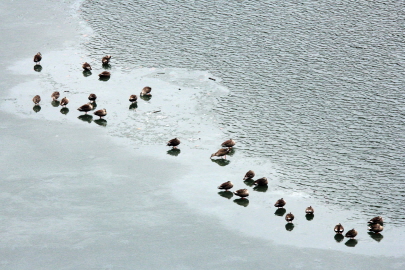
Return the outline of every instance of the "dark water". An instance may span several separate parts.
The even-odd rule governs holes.
[[[264,159],[272,163],[282,187],[288,188],[293,184],[299,191],[311,193],[319,199],[368,216],[383,215],[394,225],[402,224],[404,220],[405,191],[403,187],[405,138],[404,117],[405,113],[403,88],[404,82],[404,10],[397,1],[341,1],[334,3],[327,1],[300,2],[296,1],[189,1],[182,3],[175,1],[84,1],[81,12],[95,32],[86,47],[93,58],[99,58],[100,52],[113,55],[114,64],[128,68],[145,67],[172,67],[205,70],[222,79],[222,84],[230,89],[230,93],[217,99],[215,114],[226,136],[238,140],[238,150],[242,150],[245,156]]]

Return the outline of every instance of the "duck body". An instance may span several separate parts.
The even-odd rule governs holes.
[[[90,102],[94,102],[97,98],[96,94],[92,93],[93,94],[90,94],[88,98],[90,101]]]
[[[173,149],[177,149],[177,147],[180,143],[180,140],[176,138],[175,138],[173,139],[172,139],[167,142],[167,146],[172,146]]]
[[[307,215],[308,214],[310,215],[314,214],[314,208],[313,210],[312,206],[308,206],[310,207],[307,207],[305,211]]]
[[[367,222],[370,224],[378,224],[383,225],[383,218],[380,216],[375,217],[374,218],[370,219],[371,220]]]
[[[107,115],[107,113],[106,109],[101,109],[94,112],[94,114],[100,117],[100,119],[105,116]]]
[[[232,147],[237,143],[232,139],[230,139],[225,141],[220,145],[223,147],[233,148]]]
[[[35,97],[32,99],[34,103],[35,104],[39,104],[40,100],[41,102],[41,97],[39,95],[35,95],[37,96],[33,96]]]
[[[274,205],[275,207],[282,208],[285,206],[286,202],[282,197],[281,199],[277,200],[275,204]]]
[[[352,229],[348,231],[345,235],[345,237],[351,238],[352,239],[356,237],[357,235],[357,231],[354,229]]]
[[[111,58],[111,55],[107,55],[103,57],[102,60],[102,64],[104,65],[108,65]]]
[[[373,232],[375,233],[379,233],[384,230],[383,226],[377,223],[373,223],[375,224],[370,224],[370,227],[369,225],[368,230]]]
[[[266,186],[268,185],[268,181],[266,177],[263,177],[259,179],[258,178],[255,182],[254,180],[254,185],[259,186]]]
[[[92,110],[93,108],[93,106],[89,103],[87,104],[85,104],[81,106],[76,110],[78,110],[82,112],[85,112],[87,115],[87,112]]]
[[[38,65],[42,59],[42,55],[39,51],[34,57],[33,61],[37,64],[35,65]]]
[[[148,86],[145,86],[142,90],[140,94],[141,96],[146,95],[151,95],[152,88]]]
[[[137,102],[137,95],[132,95],[129,97],[129,101],[133,103],[136,102]]]
[[[69,103],[69,99],[66,97],[62,98],[62,99],[60,103],[61,106],[65,106]]]
[[[91,65],[88,63],[86,62],[82,64],[82,68],[86,71],[88,71],[92,70]]]
[[[334,227],[334,230],[336,234],[342,234],[344,232],[344,228],[340,223],[338,224]]]
[[[111,73],[107,71],[104,71],[100,73],[99,76],[101,78],[107,78],[111,76]]]
[[[56,91],[52,93],[51,97],[53,100],[57,100],[60,96],[60,93],[57,91]]]
[[[285,220],[289,223],[290,223],[294,220],[294,216],[291,212],[285,216]]]
[[[249,195],[249,191],[246,189],[240,189],[236,191],[235,190],[234,194],[242,198],[248,197]]]
[[[220,149],[215,153],[214,153],[211,155],[211,159],[213,156],[224,157],[225,157],[226,160],[226,156],[230,151],[230,149],[228,148],[222,148]]]
[[[255,172],[253,170],[249,170],[245,175],[243,179],[244,180],[251,179],[255,176]]]
[[[232,188],[233,188],[233,183],[230,181],[229,181],[222,183],[219,187],[218,185],[218,189],[225,189],[223,190],[227,191]]]

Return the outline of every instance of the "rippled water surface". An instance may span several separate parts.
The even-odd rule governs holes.
[[[285,187],[293,186],[300,191],[312,193],[319,199],[367,216],[382,215],[387,217],[392,224],[401,225],[404,220],[405,191],[403,187],[405,138],[404,118],[405,112],[403,87],[404,83],[404,10],[399,1],[305,1],[184,1],[87,1],[83,3],[82,14],[95,32],[86,45],[93,58],[98,58],[101,52],[113,55],[114,64],[131,68],[137,67],[184,68],[208,71],[223,80],[222,84],[230,89],[230,93],[218,99],[215,112],[226,135],[238,140],[238,149],[244,150],[244,155],[271,161],[276,171],[276,176]]]

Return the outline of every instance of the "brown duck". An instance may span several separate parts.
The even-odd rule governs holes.
[[[225,189],[225,191],[227,191],[232,188],[233,188],[233,183],[230,181],[229,181],[222,183],[219,187],[218,185],[218,189]]]
[[[215,154],[214,152],[211,156],[212,159],[213,156],[224,157],[226,160],[226,156],[230,151],[230,149],[228,148],[223,148],[219,149]]]
[[[104,71],[100,73],[99,76],[101,78],[107,78],[111,76],[111,73],[107,71]]]
[[[93,105],[92,107],[91,103],[87,103],[89,104],[85,104],[81,106],[76,110],[78,110],[82,112],[85,112],[87,115],[87,112],[92,110],[93,109]]]
[[[252,179],[255,175],[254,171],[253,170],[249,170],[245,175],[243,179],[243,180]]]
[[[40,64],[40,62],[42,58],[42,55],[39,51],[34,57],[33,61],[37,64],[36,65]]]
[[[173,139],[172,139],[167,142],[167,146],[172,146],[173,149],[177,149],[177,147],[180,143],[180,140],[176,138],[175,138]]]
[[[379,233],[384,230],[383,226],[377,223],[373,223],[375,224],[370,224],[370,227],[369,225],[368,230],[373,232],[375,233]]]
[[[290,223],[294,220],[294,216],[291,212],[285,216],[285,220],[289,223]]]
[[[137,95],[132,95],[129,97],[129,101],[133,103],[137,101]]]
[[[37,96],[33,96],[35,97],[32,99],[35,105],[36,104],[37,106],[37,103],[38,105],[41,100],[41,97],[39,95],[35,95]]]
[[[145,86],[142,90],[140,94],[140,96],[147,95],[151,95],[152,88],[148,86]]]
[[[56,91],[52,93],[51,97],[53,100],[57,100],[60,96],[60,93],[57,91]]]
[[[259,186],[266,186],[268,185],[268,181],[266,177],[263,177],[259,179],[258,178],[255,182],[254,180],[254,185]]]
[[[371,220],[367,222],[370,224],[378,224],[383,225],[383,218],[380,216],[375,217],[374,218],[370,219]]]
[[[305,211],[307,215],[308,214],[310,215],[314,214],[314,208],[313,210],[312,206],[308,206],[310,207],[307,207]]]
[[[249,195],[249,191],[246,189],[240,189],[236,191],[235,190],[234,194],[242,198],[248,197]]]
[[[103,57],[102,60],[102,64],[105,65],[109,64],[110,58],[111,60],[111,55],[107,55]]]
[[[345,237],[347,237],[351,239],[355,238],[357,235],[357,231],[354,229],[352,229],[348,231],[345,235]]]
[[[65,106],[66,108],[66,106],[69,102],[69,99],[66,97],[62,98],[62,99],[60,103],[61,106]]]
[[[92,70],[92,69],[89,63],[86,62],[82,64],[82,68],[86,71],[88,71]]]
[[[344,232],[344,228],[340,223],[338,224],[334,227],[334,230],[336,234],[342,234]]]
[[[275,207],[282,208],[285,206],[286,202],[282,197],[281,199],[277,200],[275,204],[274,205]]]
[[[91,102],[95,102],[95,101],[97,98],[96,94],[92,93],[91,93],[88,98],[90,101]]]
[[[100,119],[105,116],[107,115],[107,113],[106,109],[101,109],[94,112],[94,114],[100,117]]]
[[[237,143],[232,139],[230,139],[225,141],[220,145],[223,147],[233,148],[232,147]]]

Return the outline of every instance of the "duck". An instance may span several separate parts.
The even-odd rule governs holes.
[[[340,223],[338,224],[334,227],[334,230],[336,234],[342,234],[344,232],[344,228]]]
[[[259,179],[258,178],[255,182],[254,180],[254,185],[259,186],[266,186],[268,185],[268,181],[266,177],[263,177]]]
[[[69,102],[69,99],[66,97],[62,98],[62,99],[60,103],[61,106],[65,106],[66,108],[66,106]]]
[[[96,94],[92,93],[91,93],[88,98],[90,101],[91,102],[95,102],[95,101],[97,98]]]
[[[57,100],[60,96],[60,93],[57,91],[56,91],[52,93],[51,97],[53,100]]]
[[[375,217],[374,218],[370,219],[371,220],[367,222],[370,224],[378,224],[383,225],[383,218],[380,216]]]
[[[82,64],[82,68],[86,71],[88,71],[92,70],[92,69],[89,63],[86,62]]]
[[[212,156],[224,157],[226,160],[226,156],[230,151],[230,149],[228,148],[222,148],[220,149],[215,153],[212,154],[210,158],[214,157]]]
[[[289,223],[290,223],[294,220],[294,216],[291,212],[285,216],[285,220]]]
[[[111,76],[111,73],[107,71],[104,71],[100,73],[99,76],[101,78],[107,78]]]
[[[177,138],[173,138],[175,139],[172,139],[167,142],[167,146],[172,146],[173,149],[177,149],[177,146],[180,144],[180,140]]]
[[[103,109],[101,109],[94,112],[94,114],[100,117],[100,119],[108,114],[107,113],[107,112],[105,108]]]
[[[352,229],[348,231],[345,235],[345,237],[347,237],[351,239],[355,238],[357,235],[357,231],[354,229]]]
[[[234,194],[242,198],[248,197],[249,195],[249,191],[246,189],[240,189],[236,191],[235,190]]]
[[[39,51],[34,57],[33,61],[37,64],[35,65],[39,65],[42,58],[42,55]]]
[[[384,230],[383,226],[377,223],[373,223],[375,224],[370,224],[370,227],[369,225],[368,230],[373,232],[375,233],[379,233]]]
[[[36,104],[37,106],[37,103],[38,105],[41,100],[41,97],[39,95],[35,95],[37,96],[33,96],[35,97],[32,99],[35,105]]]
[[[223,147],[233,148],[232,147],[237,143],[232,139],[230,139],[225,141],[220,145]]]
[[[312,206],[308,206],[310,207],[307,207],[305,211],[307,215],[308,214],[310,215],[314,214],[314,208],[313,210]]]
[[[275,207],[282,208],[285,206],[286,202],[282,197],[281,199],[277,200],[275,204],[274,205]]]
[[[253,170],[249,170],[245,175],[243,179],[244,180],[251,179],[255,176],[255,172]]]
[[[103,57],[102,60],[102,64],[104,65],[108,65],[111,58],[111,55],[107,55]]]
[[[145,86],[142,90],[140,94],[140,96],[147,95],[151,95],[150,93],[152,90],[152,88],[148,86]]]
[[[92,104],[90,103],[86,103],[88,104],[85,104],[81,106],[76,110],[78,110],[82,112],[85,112],[87,115],[87,112],[92,110],[93,108]]]
[[[133,103],[137,101],[137,95],[130,95],[129,100],[129,101]]]
[[[225,189],[225,191],[227,191],[232,188],[233,188],[233,183],[230,181],[229,181],[222,183],[219,187],[218,185],[218,189]]]

